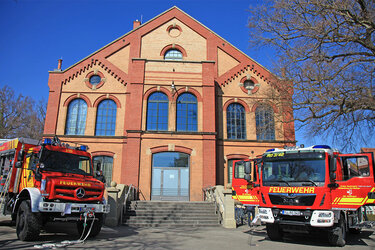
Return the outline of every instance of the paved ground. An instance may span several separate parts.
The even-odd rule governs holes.
[[[253,228],[242,226],[236,229],[225,229],[221,227],[209,228],[134,228],[121,226],[114,228],[104,227],[97,238],[88,240],[84,243],[69,246],[66,248],[117,249],[190,249],[198,250],[203,249],[227,249],[231,250],[240,249],[287,249],[291,250],[298,249],[332,249],[324,235],[311,236],[302,234],[296,235],[288,234],[283,242],[273,242],[268,239],[265,231],[264,226]],[[0,249],[37,249],[33,246],[48,243],[57,243],[66,240],[75,240],[79,238],[74,224],[52,223],[47,226],[47,232],[42,232],[39,242],[22,242],[17,239],[14,226],[10,226],[10,222],[9,217],[2,217],[0,220]],[[372,230],[364,230],[358,235],[350,235],[347,244],[343,249],[375,249],[375,235]]]

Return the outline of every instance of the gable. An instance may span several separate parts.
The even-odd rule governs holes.
[[[239,64],[240,62],[224,51],[221,49],[219,47],[217,51],[218,55],[217,61],[218,75],[219,77],[233,68]]]
[[[120,69],[126,73],[128,73],[129,69],[129,62],[130,50],[130,46],[128,45],[115,52],[107,57],[105,58]]]
[[[206,51],[207,44],[206,39],[199,34],[195,31],[176,18],[174,18],[169,21],[161,25],[155,29],[151,31],[142,37],[141,58],[162,60],[164,56],[160,53],[166,45],[171,45],[175,44],[181,47],[186,51],[186,55],[182,60],[191,61],[202,61],[206,60],[207,50]]]

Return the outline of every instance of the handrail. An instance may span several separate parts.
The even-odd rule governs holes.
[[[125,195],[124,201],[122,205],[121,218],[121,222],[123,221],[123,217],[126,213],[126,205],[129,199],[129,198],[132,191],[132,195],[134,198],[135,194],[134,196],[135,188],[131,183],[128,188],[127,193]]]
[[[215,207],[215,214],[219,214],[220,220],[221,223],[223,220],[223,218],[222,213],[224,213],[225,208],[224,207],[223,202],[220,196],[219,197],[219,202],[217,200],[215,195],[215,191],[216,187],[209,187],[202,189],[205,202],[209,198],[214,201]],[[223,212],[221,212],[220,213],[219,203],[221,207]],[[206,195],[209,194],[209,197]]]

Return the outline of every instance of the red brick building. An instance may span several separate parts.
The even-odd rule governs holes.
[[[274,85],[269,71],[193,18],[175,6],[144,24],[135,21],[133,30],[66,69],[61,71],[61,60],[58,69],[49,73],[49,97],[44,134],[48,136],[57,135],[65,142],[87,144],[96,162],[102,162],[101,166],[107,179],[126,184],[138,186],[141,199],[182,200],[202,200],[202,188],[219,184],[225,184],[231,181],[231,164],[234,159],[245,159],[263,153],[266,149],[294,143],[294,123],[279,122],[290,118],[285,115],[290,107],[281,107],[269,100],[267,94]]]

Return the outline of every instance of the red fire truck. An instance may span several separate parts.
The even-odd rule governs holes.
[[[246,160],[237,160],[233,162],[232,191],[232,198],[238,201],[242,204],[246,206],[259,206],[259,191],[260,187],[259,183],[258,164],[260,164],[260,159],[248,159]],[[245,178],[245,168],[248,167],[248,168],[253,164],[255,173],[252,180],[248,179],[247,181]]]
[[[44,224],[49,221],[76,221],[78,230],[82,235],[86,230],[86,220],[91,220],[90,235],[95,236],[100,232],[103,221],[103,215],[109,212],[109,208],[103,196],[105,187],[103,183],[94,178],[91,155],[87,151],[87,146],[72,147],[67,144],[61,143],[56,136],[54,139],[45,139],[41,141],[23,138],[13,139],[0,144],[0,189],[1,193],[0,200],[0,212],[5,215],[10,213],[16,224],[16,230],[18,238],[25,241],[37,239]]]
[[[375,172],[374,157],[372,153],[349,154],[343,154],[325,145],[317,145],[305,148],[298,147],[282,149],[269,149],[262,157],[262,165],[260,169],[260,181],[259,216],[266,225],[267,233],[271,240],[281,240],[285,231],[304,231],[308,232],[326,230],[331,245],[344,246],[347,232],[358,233],[367,221],[366,211],[372,210],[375,200]],[[257,175],[253,167],[244,171],[251,176]]]

